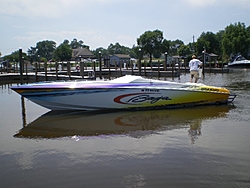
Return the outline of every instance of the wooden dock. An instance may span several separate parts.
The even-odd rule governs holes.
[[[58,71],[36,72],[24,72],[22,76],[20,73],[3,73],[5,72],[0,73],[0,82],[22,82],[22,81],[26,83],[31,82],[51,81],[60,80],[68,80],[91,79],[110,79],[126,75],[142,75],[140,76],[159,78],[161,77],[172,78],[180,77],[181,74],[189,74],[189,69],[183,67],[179,68],[163,70],[163,68],[154,67],[152,68],[142,69],[140,72],[138,69],[132,70],[134,69],[101,69],[101,73],[97,68],[94,74],[92,69],[85,70],[81,72],[79,71]],[[222,68],[204,68],[204,74],[211,73],[229,73],[229,68],[220,69]]]

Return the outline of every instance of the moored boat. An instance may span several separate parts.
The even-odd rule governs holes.
[[[233,61],[228,63],[228,67],[243,68],[250,68],[250,60],[245,59],[243,56],[239,55],[240,56],[236,56]]]
[[[12,89],[24,97],[35,103],[52,110],[84,110],[88,111],[99,110],[124,109],[142,109],[165,108],[179,107],[214,104],[224,104],[234,101],[235,96],[230,94],[228,89],[221,87],[208,86],[203,84],[191,83],[180,83],[158,80],[149,79],[138,76],[129,75],[108,81],[85,81],[45,82],[13,86]]]

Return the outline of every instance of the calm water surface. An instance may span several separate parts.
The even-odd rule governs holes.
[[[234,105],[224,106],[213,106],[168,110],[160,110],[137,112],[128,112],[106,113],[101,114],[76,112],[72,113],[59,113],[51,112],[25,99],[23,100],[5,84],[0,85],[0,187],[87,187],[100,187],[104,188],[119,187],[131,188],[138,187],[142,188],[163,187],[250,187],[250,115],[250,70],[236,70],[229,74],[207,74],[201,82],[207,84],[226,87],[237,95]],[[184,75],[174,81],[185,82],[189,80],[189,75]]]

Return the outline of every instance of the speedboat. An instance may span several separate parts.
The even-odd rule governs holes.
[[[190,106],[214,104],[224,104],[232,102],[236,96],[231,94],[228,89],[221,87],[208,86],[200,83],[179,83],[167,81],[150,79],[132,75],[128,75],[112,80],[102,81],[95,81],[91,80],[85,81],[63,81],[34,83],[14,86],[11,89],[33,102],[46,108],[53,110],[83,110],[87,111],[100,110],[135,109],[139,110],[146,109],[182,107]]]
[[[241,68],[239,67],[246,68],[250,68],[250,60],[248,60],[242,56],[240,55],[238,56],[236,56],[233,61],[228,63],[228,67],[236,67]]]

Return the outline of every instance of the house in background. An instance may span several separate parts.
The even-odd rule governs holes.
[[[95,56],[89,49],[85,48],[80,48],[76,49],[73,49],[72,54],[72,60],[79,61],[83,60],[84,59],[94,59],[95,57]]]
[[[130,61],[130,56],[126,54],[115,54],[111,56],[110,59],[110,64],[111,66],[115,66],[115,65],[119,67],[121,63],[121,67],[122,65],[123,67],[125,62],[127,64],[125,65],[129,65]]]
[[[218,58],[218,55],[213,53],[210,53],[206,54],[206,61],[211,62],[216,62]]]

